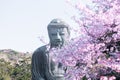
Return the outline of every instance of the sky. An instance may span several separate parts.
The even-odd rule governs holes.
[[[74,9],[74,8],[67,4],[65,0],[0,0],[0,49],[11,49],[22,52],[32,52],[38,48],[39,47],[45,44],[41,42],[39,37],[43,38],[43,40],[47,43],[49,43],[49,40],[47,30],[47,25],[49,24],[52,19],[56,18],[60,18],[62,19],[71,26],[75,27],[77,26],[73,20],[71,20],[71,16],[75,14],[76,13]],[[75,37],[76,34],[73,31],[72,36],[73,37]],[[76,1],[78,0],[74,0]]]

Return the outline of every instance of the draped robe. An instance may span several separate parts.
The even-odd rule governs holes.
[[[44,45],[46,46],[43,46],[39,48],[33,53],[32,58],[32,70],[31,68],[32,76],[32,80],[65,80],[64,78],[64,74],[65,70],[64,72],[61,62],[60,64],[59,62],[57,66],[56,63],[53,61],[52,60],[49,55],[49,51],[50,49],[49,45]]]

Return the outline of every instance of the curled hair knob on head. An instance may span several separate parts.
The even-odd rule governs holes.
[[[59,27],[62,28],[60,27],[67,28],[68,33],[70,34],[69,27],[69,26],[66,22],[59,18],[55,18],[57,19],[54,19],[49,23],[47,29],[48,27],[48,31],[51,27]]]
[[[51,27],[68,27],[69,25],[61,19],[57,18],[55,19],[54,19],[48,24],[48,28]]]

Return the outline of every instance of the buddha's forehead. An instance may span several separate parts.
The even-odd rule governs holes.
[[[67,29],[64,27],[51,27],[50,29],[49,27],[49,32],[65,32]]]

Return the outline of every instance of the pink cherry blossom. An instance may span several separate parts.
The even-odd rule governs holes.
[[[83,80],[81,79],[86,78],[89,80],[94,80],[98,79],[103,80],[114,80],[118,77],[120,76],[120,1],[118,0],[87,0],[92,2],[90,3],[92,4],[87,4],[85,5],[80,3],[81,0],[75,3],[72,3],[72,0],[67,0],[67,3],[78,11],[78,15],[73,15],[72,18],[80,27],[80,28],[81,29],[76,31],[83,35],[81,35],[78,37],[70,41],[69,44],[60,49],[55,50],[51,51],[51,55],[54,56],[55,61],[63,63],[63,66],[68,68],[67,69],[65,76],[66,80]]]

